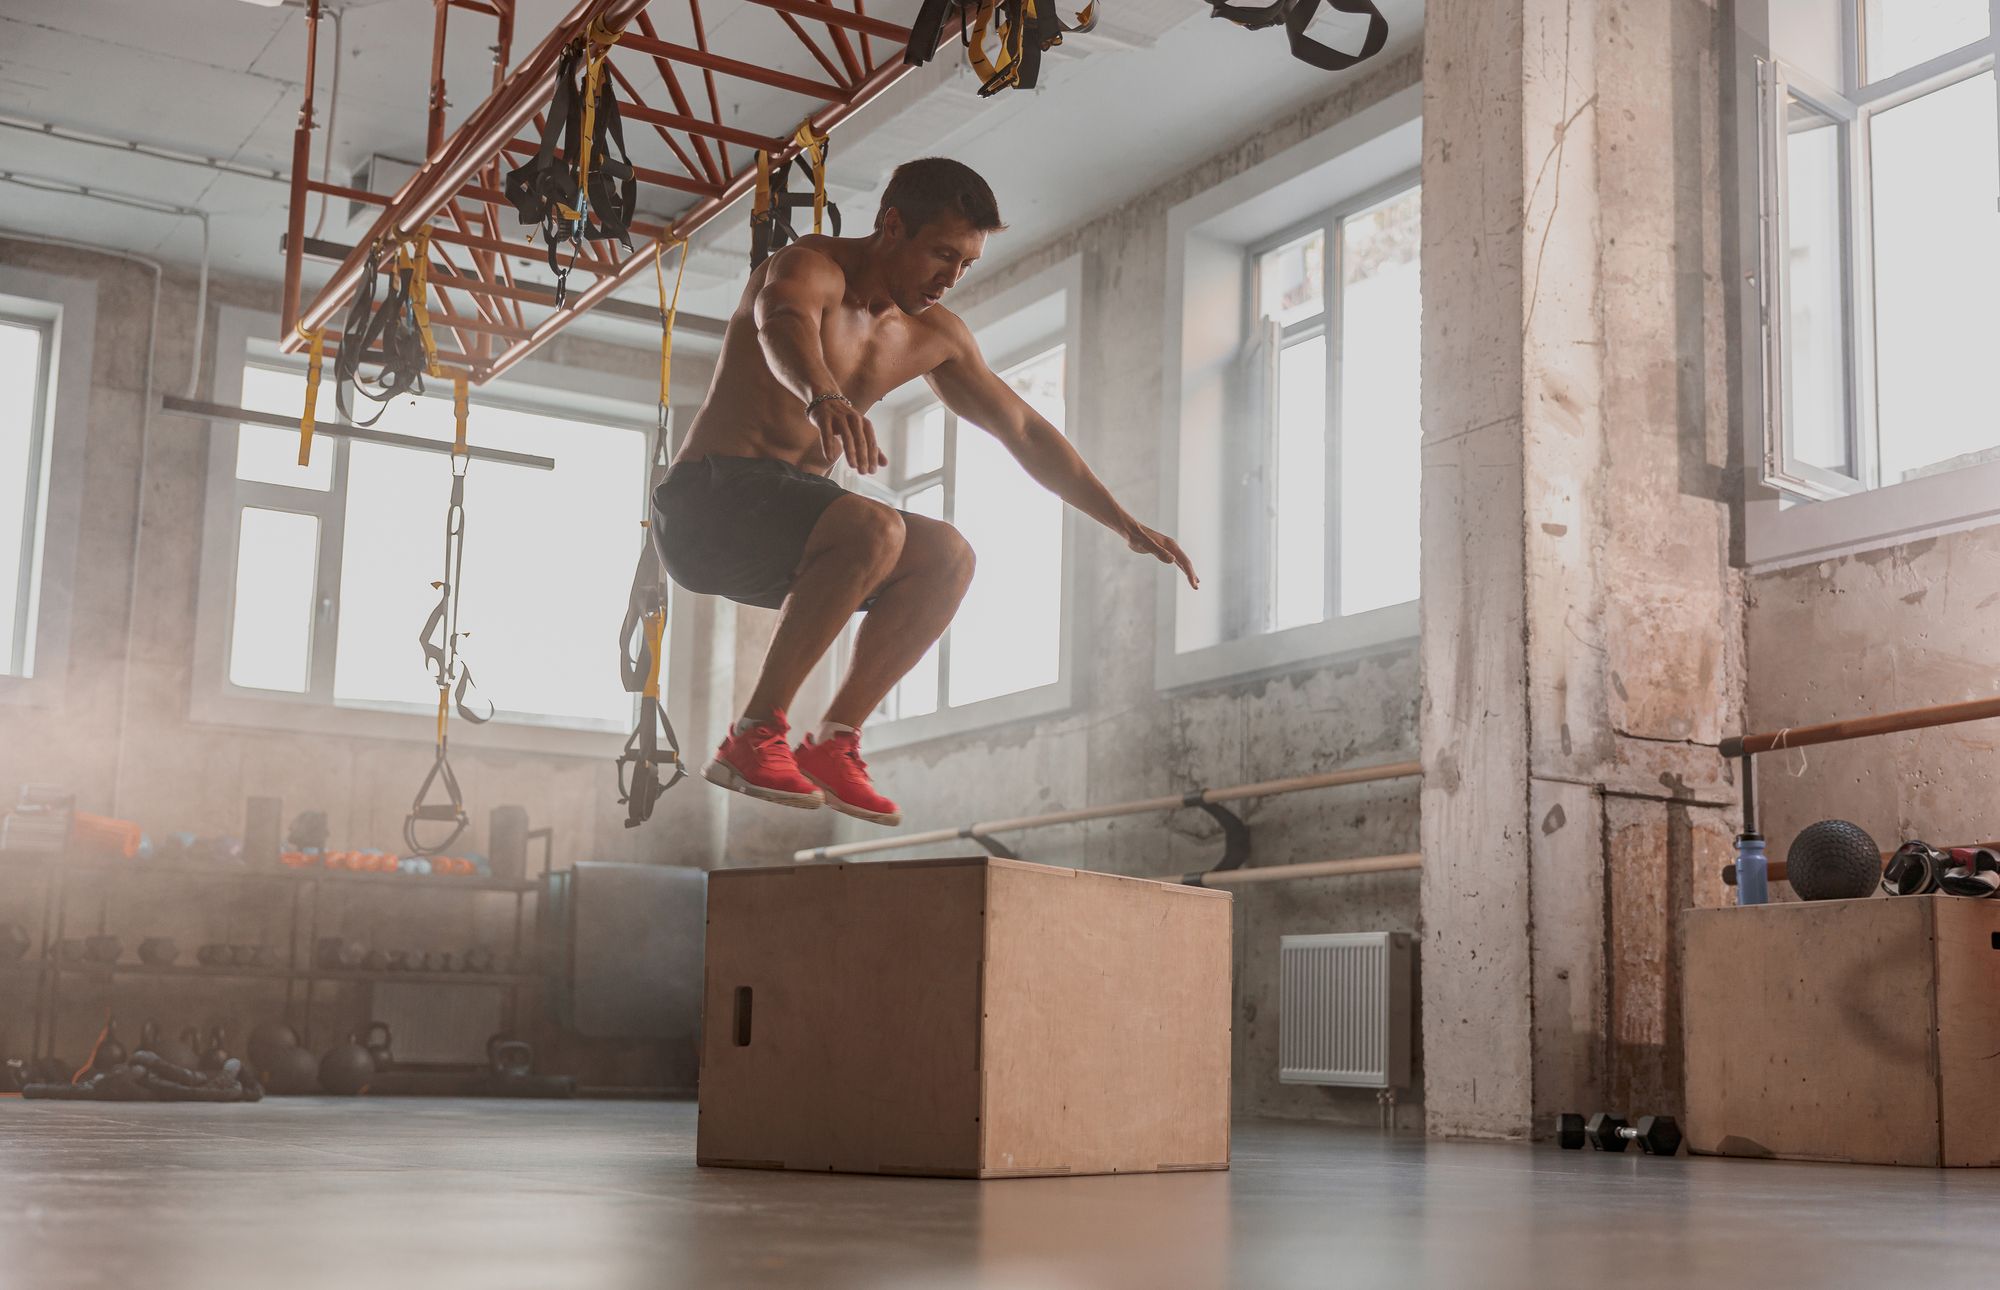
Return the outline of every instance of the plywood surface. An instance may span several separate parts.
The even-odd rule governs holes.
[[[976,1167],[979,1135],[978,1014],[983,866],[973,865],[805,865],[782,869],[716,871],[710,880],[698,1160],[704,1163],[865,1172],[972,1173]],[[734,1023],[736,990],[751,988],[750,1043],[739,1047]]]
[[[1685,1034],[1688,1143],[1691,1151],[1714,1154],[1935,1165],[1940,1159],[1940,1106],[1933,1045],[1931,900],[1868,899],[1693,910],[1686,912]]]
[[[1991,1113],[1993,1092],[2000,1079],[2000,943],[2000,901],[1941,897],[1928,898],[1934,912],[1937,967],[1937,1057],[1942,1129],[1942,1163],[1948,1166],[2000,1166],[2000,1118]]]
[[[1231,902],[1227,893],[1045,866],[995,861],[988,871],[983,1060],[985,1075],[983,1173],[987,1176],[1225,1168],[1228,1161],[1231,993]]]

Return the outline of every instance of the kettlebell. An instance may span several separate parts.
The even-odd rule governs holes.
[[[142,940],[138,948],[138,955],[144,964],[154,967],[171,967],[178,958],[178,947],[171,938],[162,936],[152,936]]]
[[[326,1093],[346,1096],[362,1093],[375,1072],[374,1060],[368,1049],[351,1036],[345,1043],[336,1045],[321,1058],[318,1073],[320,1087]]]
[[[107,1019],[106,1030],[97,1048],[92,1064],[93,1073],[107,1071],[125,1062],[129,1053],[117,1035],[115,1019]]]
[[[186,1027],[178,1039],[161,1039],[154,1051],[163,1061],[186,1070],[198,1070],[201,1061],[198,1032],[192,1027]]]
[[[370,1020],[360,1033],[359,1042],[368,1050],[376,1072],[386,1072],[393,1063],[391,1030],[387,1024],[378,1020]]]
[[[298,1035],[290,1025],[281,1020],[269,1020],[258,1023],[252,1030],[246,1041],[246,1050],[252,1069],[261,1074],[274,1068],[280,1055],[287,1049],[296,1048],[299,1043]]]
[[[159,1056],[159,1028],[157,1022],[149,1019],[142,1024],[139,1034],[139,1046],[136,1051],[150,1052]]]
[[[512,1039],[497,1034],[489,1039],[487,1050],[491,1072],[497,1076],[526,1076],[533,1072],[534,1054],[531,1045],[524,1041]]]
[[[218,1024],[212,1028],[209,1039],[209,1049],[200,1057],[200,1068],[203,1072],[212,1073],[220,1072],[230,1056],[225,1047],[225,1032],[223,1027]]]
[[[279,1049],[264,1077],[264,1083],[271,1092],[284,1095],[302,1095],[315,1093],[319,1088],[320,1062],[309,1050],[296,1046]]]

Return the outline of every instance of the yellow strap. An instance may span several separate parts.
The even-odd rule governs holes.
[[[989,33],[998,17],[998,4],[993,0],[989,0],[978,9],[972,40],[968,53],[969,60],[983,84],[992,82],[1006,67],[1008,60],[1004,32],[997,42],[997,59],[989,59],[985,48]]]
[[[649,673],[643,692],[644,697],[656,699],[660,698],[660,680],[664,652],[662,647],[665,618],[664,607],[647,611],[644,618],[646,636],[650,657]]]
[[[771,202],[770,171],[770,158],[768,153],[760,150],[757,154],[757,172],[752,217],[753,224],[761,222],[769,217]]]
[[[452,375],[455,422],[453,456],[462,458],[468,455],[467,425],[468,421],[468,384],[466,375],[461,371]]]
[[[311,342],[304,405],[301,415],[299,449],[297,464],[302,467],[309,466],[312,439],[316,423],[316,402],[322,371],[325,328],[321,327],[308,333],[301,329],[299,334]]]
[[[596,104],[601,86],[604,66],[611,45],[616,44],[622,35],[622,30],[612,30],[604,25],[600,14],[592,19],[588,33],[590,51],[588,55],[577,173],[578,193],[575,209],[563,208],[564,217],[579,220],[586,218],[588,210],[588,179],[592,156]]]
[[[406,242],[398,247],[399,267],[409,267],[412,271],[409,299],[418,325],[426,356],[426,373],[442,379],[446,374],[439,361],[427,309],[427,274],[430,231],[427,226],[417,236],[413,253]]]
[[[684,277],[689,248],[687,238],[677,239],[681,253],[675,288],[670,302],[664,284],[662,258],[666,243],[664,239],[655,242],[655,266],[662,321],[659,403],[663,409],[670,404],[670,377],[673,329],[677,315],[678,301]]]
[[[793,137],[800,146],[813,172],[814,182],[813,233],[818,234],[822,232],[824,210],[826,202],[825,181],[826,136],[814,134],[810,117],[799,125]]]
[[[449,686],[440,686],[436,723],[436,736],[438,745],[442,747],[445,743],[448,714],[448,704]]]

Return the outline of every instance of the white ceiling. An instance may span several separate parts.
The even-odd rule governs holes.
[[[834,133],[832,185],[852,233],[867,228],[889,169],[911,156],[944,153],[971,164],[992,182],[1011,228],[988,246],[997,264],[1084,218],[1113,207],[1337,84],[1340,78],[1292,59],[1281,31],[1246,32],[1210,19],[1200,0],[1106,0],[1099,32],[1069,39],[1045,58],[1041,89],[980,99],[962,55],[950,46]],[[288,169],[303,77],[306,22],[296,2],[278,9],[230,0],[0,0],[0,115],[227,160],[277,174]],[[279,278],[287,189],[281,183],[0,127],[0,171],[200,210],[209,214],[215,267],[257,279]],[[412,160],[422,156],[433,6],[429,0],[351,0],[342,7],[339,99],[332,103],[332,23],[323,24],[318,77],[319,122],[333,114],[333,178],[342,183],[373,154]],[[58,235],[192,265],[200,259],[200,225],[191,219],[0,182],[0,231]],[[825,74],[771,10],[733,0],[710,0],[703,10],[715,50],[823,81]],[[684,308],[718,317],[734,306],[747,260],[746,205],[715,220],[690,266]],[[490,85],[492,20],[454,9],[446,68],[453,126],[479,104]],[[725,121],[743,128],[784,135],[814,104],[794,95],[718,76]],[[514,58],[528,52],[573,0],[519,0]],[[1389,55],[1419,38],[1423,0],[1383,0],[1392,31]],[[627,140],[641,165],[680,170],[651,128],[627,122]],[[652,11],[665,39],[694,43],[687,6],[661,3]],[[668,102],[658,78],[642,60],[621,60],[650,102]],[[339,202],[324,220],[326,238],[352,242],[368,222],[350,226]],[[919,0],[876,0],[869,13],[907,24]],[[321,164],[325,130],[315,135],[314,172]],[[878,59],[900,56],[878,40]],[[629,293],[644,302],[650,282]]]

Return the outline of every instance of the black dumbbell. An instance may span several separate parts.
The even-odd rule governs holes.
[[[1563,1113],[1558,1117],[1557,1142],[1561,1148],[1567,1150],[1580,1150],[1586,1143],[1586,1128],[1584,1116],[1576,1113]]]
[[[1643,1153],[1670,1157],[1678,1153],[1683,1135],[1672,1116],[1645,1116],[1640,1118],[1636,1127],[1628,1126],[1623,1118],[1600,1112],[1590,1117],[1585,1129],[1585,1136],[1593,1147],[1602,1151],[1623,1152],[1629,1142],[1638,1141]]]

